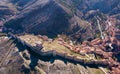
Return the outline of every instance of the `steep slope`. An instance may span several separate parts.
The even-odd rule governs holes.
[[[94,36],[98,33],[99,33],[98,25],[96,23],[96,16],[103,20],[100,21],[102,28],[103,31],[105,28],[105,22],[108,16],[118,18],[115,20],[119,20],[119,0],[112,0],[108,1],[102,0],[75,0],[77,1],[71,0],[67,1],[67,0],[29,0],[22,1],[24,0],[10,0],[10,4],[11,3],[14,5],[18,12],[17,13],[12,19],[6,22],[5,22],[3,30],[5,32],[12,32],[16,34],[25,33],[39,34],[46,35],[50,37],[54,37],[61,33],[70,35],[72,37],[76,38],[81,41],[82,40],[90,38],[98,37],[100,36]],[[105,8],[102,6],[106,5]],[[115,12],[115,13],[112,12],[116,11]]]
[[[83,1],[83,2],[79,7],[78,5],[78,9],[82,10],[82,12],[86,13],[91,10],[99,10],[99,12],[101,12],[110,16],[114,16],[116,18],[120,20],[120,14],[119,16],[120,10],[120,1],[118,0],[108,0],[110,1],[106,0],[85,0],[87,1]],[[82,8],[81,9],[81,7],[82,7]]]
[[[9,18],[16,14],[17,10],[15,6],[7,0],[0,0],[0,26],[2,26],[4,22],[8,20],[8,18]]]
[[[54,34],[54,35],[58,33],[60,33],[64,31],[69,27],[68,24],[69,26],[69,22],[68,18],[69,19],[68,15],[56,2],[52,1],[47,1],[49,0],[43,1],[39,0],[37,1],[33,4],[32,4],[21,11],[20,14],[17,15],[16,18],[11,20],[5,24],[7,27],[12,28],[15,30],[20,31],[18,30],[23,31],[24,31],[28,33],[41,34],[45,34],[49,35],[50,34]],[[15,31],[14,31],[15,33],[17,32]]]
[[[22,1],[18,1],[12,0],[11,1],[14,6],[14,4],[16,5],[16,9],[18,9],[18,11],[16,15],[10,20],[8,21],[4,24],[5,28],[3,28],[3,31],[12,32],[16,34],[23,33],[28,33],[39,34],[46,35],[50,37],[54,37],[62,33],[71,35],[75,33],[76,32],[81,31],[88,29],[89,32],[90,30],[89,23],[87,21],[83,20],[74,14],[69,5],[62,4],[61,2],[52,0],[30,0],[32,1],[26,0],[25,2],[21,0]],[[91,33],[87,35],[90,37],[93,37]],[[84,32],[87,33],[87,31]]]

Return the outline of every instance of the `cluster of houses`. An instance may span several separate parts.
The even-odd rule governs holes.
[[[42,44],[36,44],[36,46],[34,47],[29,44],[25,42],[24,42],[15,36],[10,34],[12,37],[20,42],[24,45],[27,46],[32,49],[32,51],[38,54],[44,56],[42,57],[47,56],[59,56],[66,59],[78,62],[78,63],[89,64],[87,65],[93,64],[97,65],[108,66],[111,71],[112,74],[119,74],[120,72],[120,63],[112,57],[119,55],[117,54],[120,54],[120,30],[114,27],[116,26],[112,23],[113,22],[109,20],[107,24],[108,25],[106,37],[105,35],[104,39],[97,38],[91,41],[84,41],[82,44],[78,45],[73,45],[72,42],[68,43],[63,40],[62,38],[58,38],[58,44],[62,45],[74,52],[78,53],[82,55],[90,54],[94,54],[101,57],[103,59],[101,60],[97,60],[91,59],[93,60],[89,61],[85,59],[77,58],[77,56],[71,56],[66,53],[61,53],[54,50],[47,51],[43,51],[41,50],[37,51],[34,49],[40,49],[38,48],[42,49],[43,48]],[[52,40],[48,40],[50,39],[46,36],[37,36],[39,37],[45,41],[49,41],[52,42]]]
[[[116,28],[114,22],[110,21],[112,20],[112,18],[107,21],[109,23],[105,24],[109,27],[107,27],[107,33],[104,39],[97,38],[91,41],[92,42],[86,41],[85,41],[80,45],[72,45],[66,42],[61,38],[58,39],[58,43],[66,47],[72,51],[83,55],[87,54],[91,53],[89,54],[93,53],[100,56],[103,60],[106,60],[109,65],[110,69],[112,70],[112,74],[119,74],[120,72],[120,63],[113,59],[112,57],[116,55],[120,54],[120,30]]]

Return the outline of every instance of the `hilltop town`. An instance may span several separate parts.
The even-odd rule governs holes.
[[[120,53],[120,30],[117,28],[115,28],[114,22],[111,21],[113,20],[111,17],[110,19],[106,21],[107,28],[106,34],[105,34],[103,39],[101,38],[97,38],[91,41],[83,41],[82,44],[75,44],[70,40],[71,41],[67,40],[67,42],[63,36],[57,36],[59,37],[55,39],[51,39],[46,36],[39,35],[37,36],[32,35],[28,34],[28,35],[26,34],[22,36],[16,35],[15,37],[14,35],[10,33],[9,36],[12,39],[17,41],[18,42],[22,43],[22,45],[27,47],[28,51],[31,51],[35,53],[44,58],[45,57],[52,57],[57,59],[57,57],[62,57],[60,58],[65,59],[74,63],[79,63],[77,64],[92,66],[92,65],[96,66],[102,71],[106,74],[119,74],[120,72],[119,70],[120,68],[119,58],[118,57]],[[29,56],[30,57],[28,52],[24,52],[23,58],[24,57],[30,60]],[[108,70],[104,69],[107,68]],[[51,58],[47,58],[49,59]]]
[[[120,19],[120,1],[118,0],[0,0],[0,74],[120,74]]]

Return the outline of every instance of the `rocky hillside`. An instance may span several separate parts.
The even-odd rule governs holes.
[[[75,0],[77,1],[72,0],[66,1],[68,0],[43,0],[24,0],[26,1],[20,0],[11,0],[7,1],[7,0],[5,1],[8,2],[15,8],[13,11],[16,11],[16,14],[10,18],[9,19],[9,20],[4,22],[4,26],[3,31],[10,31],[16,34],[20,33],[24,33],[39,34],[46,35],[50,37],[54,37],[62,33],[69,35],[72,37],[77,38],[81,41],[81,39],[85,38],[85,39],[97,37],[95,35],[98,30],[98,26],[95,23],[94,21],[96,20],[95,17],[98,16],[105,21],[107,16],[117,17],[119,20],[119,0],[113,0],[109,1],[101,0]],[[81,37],[84,33],[85,37]],[[105,5],[107,6],[103,7],[101,7]],[[9,8],[10,11],[12,11],[11,9]],[[99,22],[102,23],[106,23],[104,22]],[[94,24],[94,25],[90,25],[90,24]],[[96,30],[92,29],[95,28]],[[95,25],[96,25],[96,27],[94,27]],[[103,29],[105,28],[104,26]],[[11,14],[10,12],[9,14]],[[6,13],[5,15],[7,15]]]
[[[69,16],[55,1],[43,0],[45,1],[41,0],[33,0],[34,3],[30,4],[31,2],[32,1],[28,1],[24,4],[26,5],[21,5],[19,4],[23,2],[17,2],[19,9],[21,8],[22,10],[19,11],[21,12],[17,14],[14,19],[12,19],[5,24],[6,26],[6,27],[14,29],[13,31],[16,33],[24,32],[38,34],[44,34],[49,35],[49,34],[53,35],[51,34],[55,35],[62,32],[66,32],[65,31],[69,26],[70,25],[69,22],[70,17]]]

